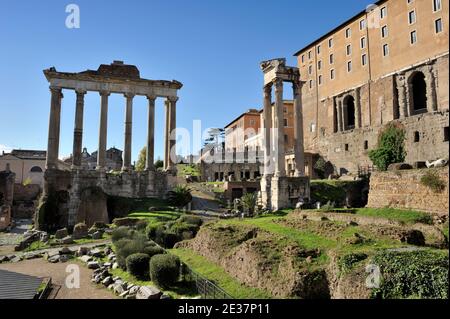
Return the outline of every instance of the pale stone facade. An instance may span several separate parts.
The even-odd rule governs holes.
[[[0,171],[0,231],[4,230],[10,225],[11,221],[12,209],[14,192],[14,188],[15,174],[9,169],[9,165],[2,171]]]
[[[40,209],[36,217],[37,227],[72,226],[81,221],[91,224],[96,221],[108,222],[106,210],[106,195],[129,197],[164,197],[176,182],[176,156],[175,139],[177,91],[183,86],[179,81],[148,80],[140,77],[140,73],[136,66],[123,64],[120,60],[108,65],[102,65],[95,71],[89,70],[77,73],[58,72],[54,67],[43,71],[50,84],[51,100],[44,192],[44,204]],[[108,96],[113,93],[121,94],[125,96],[124,145],[122,173],[119,175],[107,173],[107,148]],[[93,91],[100,95],[100,116],[97,157],[96,170],[86,170],[82,164],[83,114],[85,93]],[[62,93],[63,89],[74,90],[77,95],[76,101],[72,164],[70,171],[61,171],[57,166],[59,147],[60,122]],[[146,96],[148,100],[147,137],[147,160],[144,172],[137,172],[132,169],[131,160],[132,122],[133,98],[137,95]],[[164,172],[157,172],[154,167],[154,150],[155,100],[159,97],[165,98],[166,121],[165,134]],[[96,209],[85,211],[96,202]],[[56,211],[46,211],[48,207],[56,207]],[[52,225],[44,224],[52,218]],[[57,201],[54,203],[46,204],[49,200]]]
[[[406,143],[407,161],[411,163],[444,157],[448,157],[449,67],[448,55],[449,49],[448,34],[449,8],[448,1],[425,0],[421,1],[385,0],[377,2],[372,11],[360,13],[296,53],[301,76],[304,82],[302,99],[305,128],[305,150],[319,154],[334,165],[337,173],[356,172],[360,166],[371,165],[367,152],[376,147],[379,132],[388,122],[397,121],[405,127],[407,138]]]
[[[9,165],[11,171],[15,173],[16,183],[24,184],[25,183],[35,184],[43,186],[44,180],[44,176],[46,155],[46,151],[32,150],[13,150],[9,153],[3,153],[0,157],[0,170],[5,170],[7,165]]]

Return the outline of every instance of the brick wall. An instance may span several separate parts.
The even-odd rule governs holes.
[[[373,172],[370,179],[370,186],[369,197],[367,207],[381,208],[388,207],[419,210],[434,213],[445,214],[449,214],[449,166],[441,168],[433,169],[405,170],[380,172]],[[428,170],[435,170],[441,180],[446,183],[445,189],[441,192],[436,192],[421,184],[421,178]]]

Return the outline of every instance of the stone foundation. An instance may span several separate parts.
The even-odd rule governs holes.
[[[164,198],[166,194],[176,183],[176,176],[164,172],[152,171],[134,172],[136,171],[123,172],[119,174],[111,174],[100,171],[77,170],[67,171],[48,169],[45,173],[45,183],[43,199],[36,215],[36,224],[39,230],[46,227],[71,227],[80,222],[84,222],[90,227],[95,221],[109,222],[106,206],[107,196],[116,196],[132,198]]]
[[[291,208],[295,207],[296,203],[299,201],[305,202],[310,200],[310,181],[309,177],[285,177],[272,177],[271,182],[270,188],[271,198],[271,210],[276,211],[285,208]]]
[[[370,184],[369,197],[367,207],[379,208],[390,207],[402,209],[410,209],[448,215],[449,211],[449,167],[431,169],[407,170],[380,172],[373,172],[370,179]],[[427,171],[435,171],[439,177],[446,185],[444,189],[440,192],[434,191],[421,183],[421,179]]]

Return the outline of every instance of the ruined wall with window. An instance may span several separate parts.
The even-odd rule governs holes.
[[[305,151],[318,153],[335,166],[337,173],[357,172],[358,168],[372,165],[367,152],[376,147],[379,132],[389,121],[399,121],[406,130],[407,162],[411,163],[444,157],[448,157],[449,85],[449,67],[448,16],[448,0],[436,3],[432,0],[413,1],[401,0],[386,0],[377,2],[373,9],[355,16],[303,49],[296,53],[303,83],[302,102],[304,125]]]

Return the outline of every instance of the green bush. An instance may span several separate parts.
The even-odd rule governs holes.
[[[180,237],[182,237],[183,232],[192,232],[193,235],[195,235],[199,229],[199,226],[193,224],[189,224],[185,222],[180,222],[172,225],[172,226],[170,229],[170,231],[176,234]]]
[[[180,261],[179,257],[174,255],[168,254],[162,255],[156,255],[151,258],[150,263],[150,272],[151,280],[157,285],[162,288],[166,288],[172,286],[178,281],[180,272]]]
[[[156,232],[158,228],[164,228],[164,223],[162,222],[157,222],[155,223],[149,223],[146,228],[146,232],[148,239],[150,239],[154,240],[156,236]]]
[[[165,250],[161,247],[154,245],[156,246],[148,246],[144,248],[143,252],[149,256],[150,258],[154,256],[155,255],[161,254],[165,254]]]
[[[129,255],[126,259],[126,268],[129,273],[133,275],[137,278],[143,280],[148,279],[149,273],[149,268],[150,256],[144,253],[137,253]]]
[[[200,217],[191,215],[182,215],[179,219],[178,221],[181,222],[194,225],[201,226],[203,222],[203,221]]]
[[[430,188],[433,192],[437,193],[442,192],[445,188],[446,184],[439,176],[436,171],[430,170],[428,170],[421,178],[420,182],[423,185]]]
[[[139,220],[135,225],[136,230],[140,231],[144,231],[146,229],[148,222],[147,220],[143,219],[141,220]]]
[[[433,251],[420,250],[418,251],[408,251],[404,252],[386,251],[377,254],[373,259],[373,263],[380,267],[382,278],[380,287],[372,291],[372,298],[392,299],[407,298],[434,299],[448,299],[449,279],[449,258],[448,253],[437,252]]]
[[[345,273],[349,271],[359,262],[363,260],[367,259],[368,255],[364,253],[353,253],[340,257],[338,263],[339,269],[341,273]]]
[[[185,206],[192,201],[192,198],[191,189],[184,185],[176,185],[168,194],[168,201],[173,205],[177,207],[183,207]]]
[[[385,171],[390,164],[395,163],[399,163],[405,161],[406,153],[404,145],[405,135],[405,131],[401,128],[392,123],[387,125],[386,129],[380,134],[378,145],[377,149],[369,151],[369,157],[375,166],[379,169]]]
[[[153,247],[154,243],[148,241],[147,237],[143,234],[135,231],[130,231],[129,234],[131,237],[126,238],[122,238],[115,242],[114,243],[116,254],[118,264],[122,268],[126,268],[126,258],[131,255],[137,253],[144,253],[147,247]]]
[[[254,213],[257,201],[257,194],[255,193],[245,193],[241,198],[241,202],[245,210],[251,215]]]
[[[131,236],[131,230],[129,227],[125,226],[122,226],[115,228],[112,233],[111,236],[112,241],[115,242],[123,238],[130,238]]]

